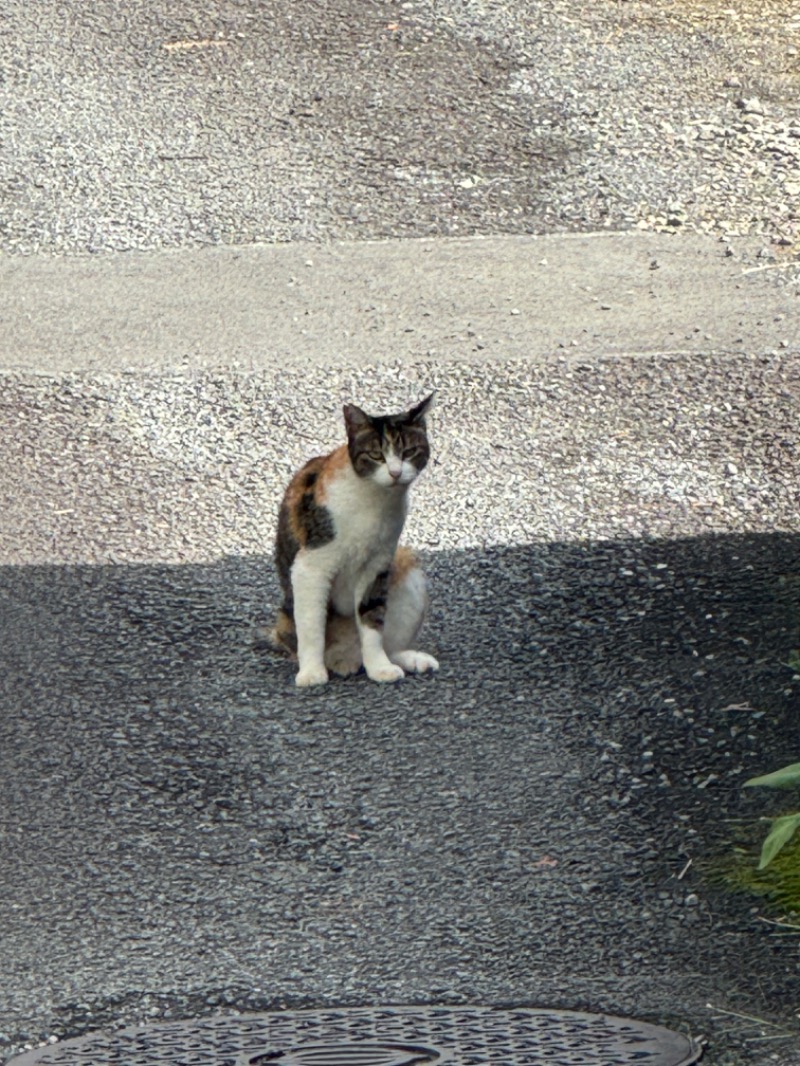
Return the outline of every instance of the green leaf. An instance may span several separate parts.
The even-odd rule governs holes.
[[[800,763],[794,763],[768,774],[747,780],[744,784],[745,787],[756,786],[779,787],[785,787],[800,786]]]
[[[779,817],[773,821],[772,828],[763,844],[758,869],[764,870],[792,837],[800,824],[800,813]]]

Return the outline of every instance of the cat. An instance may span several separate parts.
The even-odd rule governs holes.
[[[397,682],[407,673],[423,673],[439,669],[435,657],[412,648],[427,609],[427,582],[412,551],[397,546],[408,509],[408,490],[430,460],[425,418],[433,399],[432,394],[403,414],[371,416],[351,403],[343,407],[347,442],[327,455],[311,459],[294,475],[286,490],[279,511],[275,556],[284,599],[271,634],[272,643],[298,659],[297,687],[320,685],[329,681],[329,671],[342,676],[356,673],[363,666],[369,678],[377,682]]]

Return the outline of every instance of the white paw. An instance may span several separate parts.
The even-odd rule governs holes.
[[[388,662],[385,664],[372,669],[367,669],[367,674],[371,680],[382,683],[390,683],[398,681],[404,677],[404,670],[398,665]]]
[[[439,662],[432,656],[423,652],[412,650],[396,652],[392,657],[393,662],[397,663],[405,672],[412,673],[425,673],[431,671],[435,671],[439,669]]]
[[[316,665],[314,666],[301,668],[296,676],[295,682],[298,687],[308,687],[327,683],[328,679],[328,672],[324,665]]]

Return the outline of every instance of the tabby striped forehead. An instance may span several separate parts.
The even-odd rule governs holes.
[[[424,426],[390,421],[389,419],[373,419],[372,422],[354,430],[349,437],[349,451],[353,462],[360,473],[366,457],[381,459],[377,452],[390,452],[408,458],[421,470],[428,461],[428,442]]]
[[[370,422],[358,428],[353,435],[355,443],[360,446],[368,447],[378,441],[400,451],[402,447],[426,439],[427,434],[424,425],[411,424],[403,420],[403,416],[378,416],[370,418]]]

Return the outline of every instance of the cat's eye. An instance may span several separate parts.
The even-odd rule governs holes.
[[[384,462],[384,455],[382,450],[378,448],[373,448],[368,451],[367,454],[370,459],[375,462]]]

